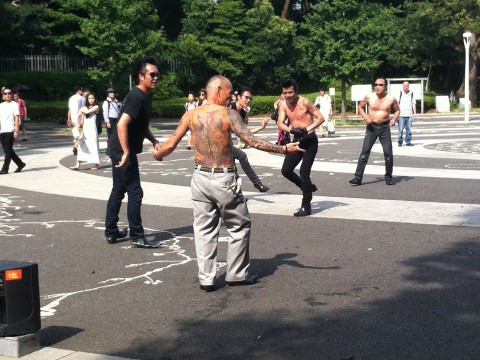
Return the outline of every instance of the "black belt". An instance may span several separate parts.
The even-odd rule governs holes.
[[[380,123],[376,122],[371,122],[372,125],[381,126],[385,125],[390,124],[390,122],[388,119],[387,121],[381,122]]]
[[[200,171],[214,173],[233,173],[237,170],[236,169],[235,167],[230,167],[212,168],[208,167],[199,165],[196,165],[195,168],[196,169]]]

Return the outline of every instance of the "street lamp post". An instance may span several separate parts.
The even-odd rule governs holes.
[[[470,98],[469,89],[469,57],[470,39],[472,35],[472,33],[467,31],[467,32],[463,33],[463,37],[465,49],[465,87],[464,85],[465,93],[464,99],[465,113],[464,111],[465,117],[465,121],[469,121]]]

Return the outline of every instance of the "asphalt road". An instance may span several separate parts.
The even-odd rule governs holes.
[[[459,118],[437,117],[420,119],[413,127],[413,147],[397,148],[394,138],[394,186],[386,186],[383,180],[383,155],[380,148],[372,153],[362,187],[348,185],[362,145],[364,127],[337,127],[335,136],[321,140],[312,179],[319,189],[314,195],[314,216],[298,219],[291,215],[300,206],[301,196],[297,188],[284,180],[277,165],[282,162],[280,155],[267,155],[248,148],[249,157],[258,174],[272,189],[268,194],[259,194],[245,177],[243,185],[253,209],[262,202],[273,211],[252,211],[251,272],[260,275],[260,283],[247,287],[227,288],[224,278],[227,231],[222,227],[218,256],[217,292],[207,293],[199,290],[192,227],[192,210],[185,205],[190,200],[179,193],[177,202],[142,205],[142,218],[149,237],[163,243],[159,249],[134,249],[126,242],[110,245],[103,241],[103,220],[109,187],[93,188],[99,177],[110,177],[108,162],[102,153],[102,170],[82,170],[81,182],[91,181],[93,196],[78,192],[68,167],[76,162],[70,150],[70,138],[60,127],[30,126],[30,141],[17,144],[20,154],[44,148],[64,149],[64,155],[58,158],[58,176],[45,178],[52,190],[44,191],[32,180],[31,189],[0,181],[0,258],[39,262],[42,315],[41,345],[63,349],[141,359],[480,359],[480,309],[479,302],[480,246],[478,235],[480,223],[473,222],[455,226],[421,221],[435,211],[440,218],[456,215],[443,210],[455,203],[462,207],[480,205],[477,185],[480,174],[479,119],[466,123]],[[167,197],[167,185],[188,191],[193,164],[192,153],[183,144],[163,162],[154,162],[148,151],[140,156],[143,182],[155,184],[158,198]],[[338,197],[360,201],[375,200],[362,216],[352,210],[332,218],[328,213],[343,206],[330,200]],[[418,218],[404,219],[395,211],[405,205],[401,201],[408,201],[412,212],[418,211]],[[158,137],[166,137],[175,128],[174,124],[156,123]],[[268,140],[275,140],[275,127],[270,126],[258,135]],[[26,168],[24,173],[7,175],[19,179],[35,169]],[[48,169],[36,170],[38,182]],[[126,222],[126,209],[123,205],[120,219]],[[390,207],[384,207],[383,200],[390,200]],[[272,209],[285,209],[280,215]],[[70,194],[61,196],[59,188]]]

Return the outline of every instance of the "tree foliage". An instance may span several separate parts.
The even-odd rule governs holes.
[[[300,64],[313,80],[325,80],[335,78],[340,79],[342,83],[342,99],[345,99],[345,84],[351,84],[355,81],[371,78],[385,59],[391,45],[389,40],[394,33],[393,27],[394,21],[394,10],[375,3],[353,0],[328,0],[317,4],[312,8],[312,12],[306,16],[305,21],[301,26],[305,34],[296,42],[296,46],[303,54]],[[342,107],[344,113],[344,103]]]

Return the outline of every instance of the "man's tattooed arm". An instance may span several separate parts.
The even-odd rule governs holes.
[[[262,151],[279,153],[282,154],[286,154],[287,150],[286,146],[275,145],[271,143],[255,137],[248,128],[243,122],[239,114],[235,110],[228,111],[230,121],[230,125],[233,132],[242,140],[247,144],[252,147]]]

